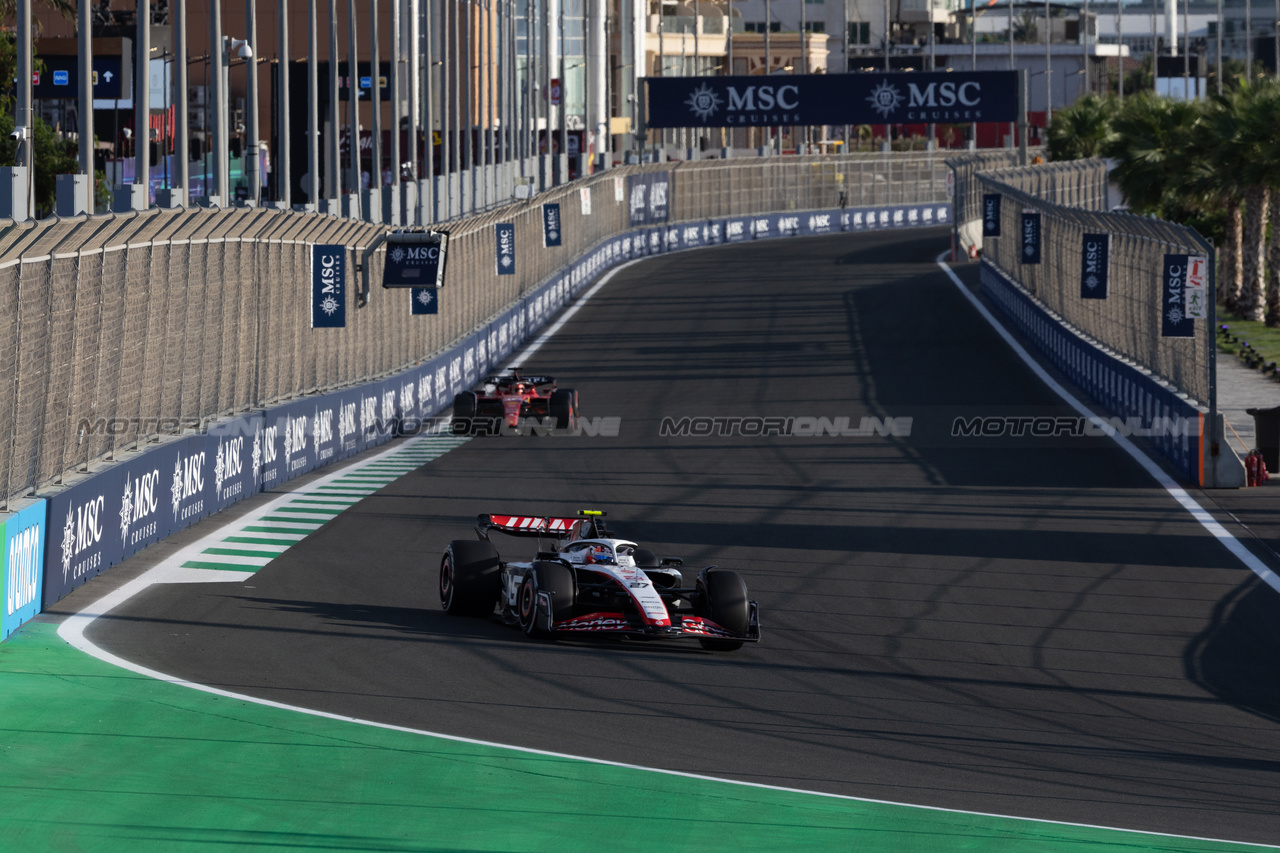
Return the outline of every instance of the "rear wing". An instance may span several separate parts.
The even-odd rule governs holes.
[[[491,374],[483,378],[483,382],[487,384],[498,384],[506,382],[522,382],[538,386],[552,384],[556,381],[553,376],[542,374],[525,374],[520,368],[512,367],[508,372],[500,374]]]
[[[547,537],[560,538],[574,538],[578,525],[584,519],[578,518],[513,516],[482,514],[477,517],[476,530],[478,537],[487,541],[489,532],[494,531],[518,537],[537,538]]]

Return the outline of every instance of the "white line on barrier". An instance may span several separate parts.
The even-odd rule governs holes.
[[[940,807],[862,797],[746,781],[543,750],[394,725],[306,708],[228,691],[174,677],[125,660],[93,644],[84,634],[93,621],[154,583],[195,581],[194,570],[176,568],[194,549],[208,547],[213,537],[226,535],[222,528],[67,619],[58,629],[59,636],[70,645],[102,661],[149,678],[219,696],[286,711],[385,730],[541,756],[775,792],[804,794],[827,799],[910,808],[940,813],[1012,820],[1035,824],[1112,831],[1135,836],[1205,842],[1280,850],[1280,846],[1157,832],[1099,825]],[[1042,379],[1085,414],[1091,414],[1044,372],[972,295],[939,257],[938,263],[988,321]],[[522,359],[537,351],[580,307],[619,271],[645,258],[638,258],[612,269],[546,332],[521,354]],[[1132,453],[1157,479],[1182,492],[1163,472],[1134,447]],[[311,490],[346,472],[340,470],[270,503],[264,509]],[[397,449],[393,448],[358,464],[362,466]],[[1217,526],[1189,497],[1185,499]],[[1123,447],[1128,441],[1117,436]],[[1224,536],[1235,541],[1224,529]]]
[[[1211,535],[1225,546],[1231,554],[1274,590],[1280,591],[1280,578],[1228,531],[1157,464],[1125,436],[1115,433],[1111,437],[1132,458]],[[1050,376],[963,283],[943,259],[948,253],[944,253],[935,260],[970,303],[1033,372],[1071,407],[1085,417],[1091,417],[1096,414]]]

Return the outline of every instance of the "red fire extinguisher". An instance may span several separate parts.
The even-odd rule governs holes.
[[[1246,471],[1246,487],[1253,487],[1258,485],[1257,460],[1257,451],[1252,451],[1247,454],[1245,461]]]

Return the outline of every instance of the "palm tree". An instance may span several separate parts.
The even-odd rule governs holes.
[[[1269,151],[1275,144],[1275,139],[1266,137],[1268,104],[1271,99],[1269,86],[1245,84],[1239,89],[1234,104],[1239,111],[1241,127],[1238,156],[1235,163],[1228,168],[1238,173],[1245,188],[1243,194],[1242,281],[1236,309],[1246,320],[1262,321],[1266,319],[1266,227],[1271,201],[1271,187],[1275,182],[1275,168],[1270,163]]]
[[[1257,265],[1253,272],[1259,283],[1260,296],[1257,300],[1265,305],[1264,316],[1268,326],[1280,326],[1280,85],[1272,78],[1262,78],[1256,84],[1250,100],[1245,133],[1246,156],[1243,160],[1245,177],[1263,187],[1270,204],[1270,238],[1265,242],[1266,222],[1253,223],[1257,246],[1246,243],[1249,260]]]
[[[1089,94],[1078,99],[1074,104],[1054,112],[1047,136],[1049,159],[1054,161],[1071,160],[1099,156],[1113,138],[1112,119],[1119,109],[1117,99],[1111,96],[1100,96]]]
[[[1201,108],[1194,102],[1171,101],[1147,92],[1125,100],[1124,108],[1112,121],[1113,134],[1102,147],[1102,153],[1119,161],[1112,176],[1124,194],[1130,208],[1137,213],[1161,215],[1194,207],[1194,195],[1187,185],[1193,157],[1192,143]]]
[[[1192,145],[1197,155],[1192,161],[1188,184],[1198,192],[1204,209],[1210,211],[1221,210],[1224,214],[1223,235],[1218,260],[1217,288],[1226,307],[1233,311],[1238,310],[1243,280],[1242,251],[1243,223],[1242,204],[1247,182],[1241,163],[1246,156],[1245,119],[1242,94],[1233,89],[1208,101]]]

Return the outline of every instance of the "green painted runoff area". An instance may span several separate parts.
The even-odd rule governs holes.
[[[857,850],[901,853],[1083,851],[1243,851],[1263,848],[961,814],[762,789],[538,755],[337,721],[221,697],[140,676],[83,654],[60,640],[52,623],[30,622],[0,646],[0,842],[6,851],[172,851],[262,847],[274,850],[465,851],[625,851]]]

